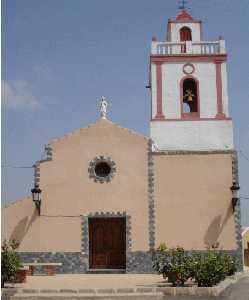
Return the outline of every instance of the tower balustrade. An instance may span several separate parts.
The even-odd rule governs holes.
[[[191,41],[181,42],[162,42],[152,41],[151,52],[152,55],[183,55],[187,54],[204,55],[221,54],[225,54],[226,53],[225,42],[224,40],[219,40],[217,41],[205,41],[195,42]]]

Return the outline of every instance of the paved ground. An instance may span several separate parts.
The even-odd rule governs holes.
[[[121,289],[134,288],[138,290],[153,288],[157,286],[165,286],[167,285],[161,276],[148,274],[116,274],[112,275],[108,274],[85,274],[81,275],[67,275],[45,276],[29,276],[26,284],[15,284],[15,287],[18,287],[26,289],[97,289]],[[167,300],[209,300],[213,299],[220,300],[249,300],[249,274],[248,276],[240,279],[237,283],[233,284],[226,289],[222,296],[216,297],[205,297],[197,296],[193,297],[185,296],[173,296],[167,295],[159,297],[152,293],[151,296],[147,295],[140,295],[135,299],[135,295],[127,297],[123,294],[122,300],[138,299],[143,300],[148,299],[152,300],[156,299]],[[27,299],[41,299],[35,295],[32,298],[31,294]],[[68,296],[62,299],[74,299],[76,298]],[[47,297],[46,299],[57,299],[59,298]],[[112,298],[106,297],[102,299],[110,299]],[[11,298],[2,298],[6,300]],[[27,298],[19,298],[23,300]]]
[[[249,300],[249,277],[245,278],[243,278],[237,283],[228,288],[221,299],[234,300]]]
[[[218,300],[249,300],[249,275],[247,278],[243,278],[238,281],[237,283],[232,285],[226,289],[222,296],[218,297],[175,297],[169,296],[165,297],[165,300],[209,300],[213,299]]]
[[[133,288],[138,287],[148,287],[157,286],[161,284],[165,284],[165,282],[161,276],[152,274],[69,274],[64,275],[46,276],[27,276],[27,283],[23,284],[15,284],[14,287],[20,287],[30,289],[37,289],[35,288],[44,289],[74,289],[87,288],[91,289],[98,288],[124,288],[129,287]]]

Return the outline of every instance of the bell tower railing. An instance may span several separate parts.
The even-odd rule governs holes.
[[[152,55],[176,55],[195,54],[199,55],[224,54],[226,53],[225,45],[225,41],[223,40],[217,40],[219,41],[214,41],[194,42],[190,41],[182,42],[162,42],[152,41],[152,45],[151,52]]]

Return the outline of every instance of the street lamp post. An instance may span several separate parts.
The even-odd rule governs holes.
[[[41,199],[41,194],[42,190],[40,189],[38,184],[35,184],[35,186],[32,190],[31,188],[32,198],[32,199],[35,204],[38,211],[39,216],[40,215]]]
[[[235,208],[239,199],[239,194],[240,186],[234,181],[232,186],[230,188],[232,192],[232,203],[233,213],[235,210]]]

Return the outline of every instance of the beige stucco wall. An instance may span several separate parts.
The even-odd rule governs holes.
[[[243,233],[242,237],[243,243],[243,249],[248,249],[249,237],[249,228],[247,228]]]
[[[172,155],[158,154],[154,156],[155,172],[156,226],[156,245],[165,242],[170,248],[179,245],[187,249],[197,249],[201,250],[219,241],[220,248],[232,250],[236,248],[234,216],[231,205],[231,194],[230,187],[232,184],[232,158],[231,154],[204,154]]]
[[[149,239],[148,226],[148,139],[141,135],[120,127],[110,121],[101,119],[87,128],[81,129],[60,139],[51,141],[52,153],[52,161],[40,162],[40,186],[42,190],[42,197],[41,216],[38,216],[31,198],[25,198],[3,209],[2,214],[2,238],[15,238],[21,242],[19,251],[30,252],[80,252],[82,236],[82,217],[99,212],[124,212],[131,217],[131,251],[148,250]],[[232,154],[189,154],[167,155],[157,153],[153,155],[154,162],[156,246],[165,241],[169,247],[180,245],[187,249],[204,249],[218,241],[222,249],[236,249],[234,216],[231,205],[232,165]],[[88,171],[89,163],[94,157],[99,155],[108,156],[116,163],[117,172],[111,182],[102,184],[94,181],[89,176]]]
[[[81,226],[81,220],[79,217],[73,218],[65,218],[59,217],[55,218],[39,216],[38,215],[31,197],[26,197],[2,208],[2,241],[5,239],[9,241],[14,239],[20,243],[18,251],[37,252],[41,251],[48,252],[54,251],[54,249],[60,249],[61,252],[78,252],[80,247]]]
[[[13,239],[17,241],[22,242],[25,236],[30,228],[37,217],[37,214],[31,198],[32,197],[25,197],[21,199],[7,205],[2,208],[1,217],[2,235],[1,233],[2,242],[4,239],[9,240],[13,240]]]
[[[242,236],[243,244],[244,261],[244,265],[249,266],[249,246],[248,248],[249,242],[249,228],[247,228],[244,232]]]
[[[30,229],[27,233],[22,242],[20,246],[19,251],[28,252],[79,252],[81,243],[81,222],[80,218],[47,217],[42,216],[37,218]]]
[[[148,194],[147,179],[148,167],[147,163],[148,149],[148,139],[141,135],[120,127],[109,121],[102,119],[86,128],[81,129],[60,139],[51,141],[52,151],[52,161],[40,163],[40,186],[42,190],[42,200],[41,213],[23,240],[20,251],[59,251],[81,251],[82,232],[81,227],[81,216],[85,216],[91,213],[102,212],[124,212],[131,217],[131,240],[132,250],[148,250]],[[89,176],[88,171],[89,163],[94,157],[99,155],[108,156],[116,163],[117,172],[112,181],[108,183],[96,183]]]

